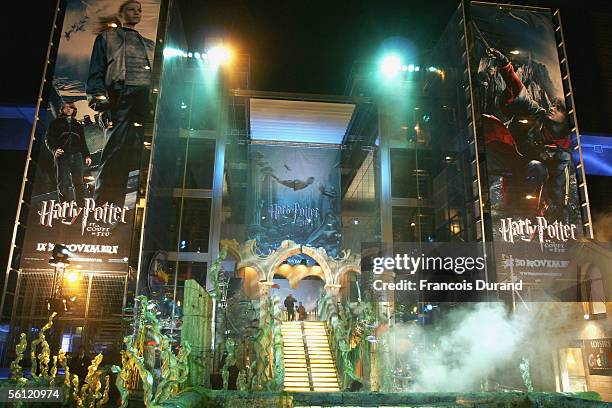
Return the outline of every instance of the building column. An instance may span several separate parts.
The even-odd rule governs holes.
[[[263,321],[265,316],[268,312],[268,308],[269,302],[268,302],[270,295],[270,289],[274,283],[266,280],[261,280],[263,281],[259,281],[259,287],[260,309],[260,322]]]
[[[339,284],[326,284],[324,287],[326,294],[331,294],[335,302],[339,301],[338,296],[339,298],[339,291],[341,287],[341,285]]]

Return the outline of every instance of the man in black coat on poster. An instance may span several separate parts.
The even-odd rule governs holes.
[[[149,100],[152,82],[152,67],[155,42],[142,36],[135,28],[141,21],[142,13],[141,4],[137,1],[129,0],[122,3],[113,22],[105,25],[96,37],[92,51],[86,89],[89,105],[98,112],[105,111],[110,120],[106,135],[108,139],[102,151],[93,197],[99,206],[107,202],[120,206],[124,206],[129,172],[140,167],[140,157],[144,140],[144,125],[150,118],[150,107]]]

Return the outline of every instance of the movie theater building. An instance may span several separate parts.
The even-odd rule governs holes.
[[[434,49],[381,70],[379,62],[356,63],[343,95],[300,94],[250,89],[248,49],[226,54],[222,38],[210,38],[200,50],[188,49],[178,9],[165,1],[148,1],[137,31],[147,41],[149,81],[136,87],[138,98],[111,94],[91,106],[86,100],[93,87],[80,73],[88,71],[96,37],[89,32],[78,32],[75,40],[60,39],[62,26],[75,23],[94,6],[71,0],[58,11],[32,139],[2,298],[3,364],[9,365],[20,331],[34,338],[52,310],[58,312],[54,341],[70,352],[82,344],[97,352],[117,346],[130,328],[127,320],[137,294],[157,300],[167,331],[180,334],[187,289],[195,287],[212,290],[220,279],[209,271],[220,261],[224,294],[209,306],[206,355],[214,372],[219,370],[218,351],[230,331],[250,332],[258,327],[260,302],[274,294],[283,300],[290,292],[305,305],[309,320],[317,320],[319,301],[328,293],[339,303],[348,303],[367,298],[367,271],[362,271],[362,243],[471,243],[491,251],[486,280],[497,283],[521,277],[528,289],[521,297],[509,293],[501,298],[515,309],[562,281],[562,290],[586,288],[578,298],[588,303],[564,304],[577,318],[558,332],[572,333],[566,347],[555,349],[539,385],[563,391],[609,389],[608,373],[589,365],[591,350],[609,350],[610,330],[602,290],[585,290],[597,279],[594,271],[576,275],[576,260],[569,272],[515,265],[509,270],[496,261],[525,258],[525,252],[514,252],[510,244],[534,237],[531,232],[503,225],[538,225],[548,250],[592,238],[592,227],[579,137],[559,16],[549,10],[478,3],[460,5]],[[92,163],[81,169],[85,187],[81,198],[77,187],[58,190],[53,148],[48,147],[48,128],[62,113],[65,102],[74,103]],[[526,173],[547,168],[546,160],[533,168],[513,156],[516,147],[528,155],[533,146],[514,146],[513,139],[535,127],[545,130],[548,156],[565,164],[545,181],[526,183]],[[519,89],[541,107],[539,117],[516,106],[499,106],[505,87]],[[432,300],[418,294],[401,301],[424,326],[436,321],[424,308]],[[372,303],[377,320],[393,325],[398,307],[392,295]],[[130,108],[129,114],[115,113],[117,101]],[[599,251],[597,244],[590,244],[579,251]],[[108,111],[117,115],[110,125]],[[498,296],[488,292],[483,300]]]

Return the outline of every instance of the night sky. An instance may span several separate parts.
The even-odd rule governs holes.
[[[399,41],[422,50],[433,46],[458,4],[458,0],[362,1],[260,1],[238,0],[212,1],[174,0],[180,6],[190,48],[202,50],[206,36],[223,36],[238,52],[251,54],[251,88],[259,90],[330,94],[342,94],[353,62],[375,58],[385,44]],[[2,12],[1,24],[5,62],[2,66],[0,103],[34,104],[38,88],[55,0],[37,1],[35,11],[32,2],[10,2],[15,9],[14,13]],[[606,1],[577,2],[567,0],[523,2],[533,5],[560,7],[563,14],[569,54],[578,102],[588,105],[608,106],[606,93],[596,80],[604,64],[597,52],[602,47],[592,36],[604,37],[611,33],[598,33],[592,24],[593,12],[612,16],[612,6]],[[582,120],[594,132],[610,130],[602,117],[607,109],[602,109],[602,113],[584,112]],[[589,11],[584,4],[593,5]]]

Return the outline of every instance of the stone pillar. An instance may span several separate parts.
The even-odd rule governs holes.
[[[338,297],[341,286],[340,284],[325,284],[324,288],[327,294],[331,294],[335,302],[339,301]]]
[[[212,365],[212,351],[211,347],[212,337],[212,300],[206,291],[194,280],[186,280],[184,292],[183,321],[181,333],[181,342],[187,342],[191,345],[192,349],[188,358],[189,364],[189,381],[192,386],[200,385],[208,387],[210,379],[210,368]]]
[[[377,352],[377,343],[371,343],[370,352],[370,383],[371,389],[369,390],[375,392],[379,391],[378,371]]]
[[[270,296],[270,292],[271,286],[275,283],[264,280],[260,280],[259,283],[260,310],[260,322],[262,322],[267,312],[266,308],[269,303],[267,300]]]
[[[260,300],[262,300],[265,298],[269,297],[270,291],[271,288],[274,283],[269,281],[264,280],[260,280],[262,281],[259,281],[259,290]]]

